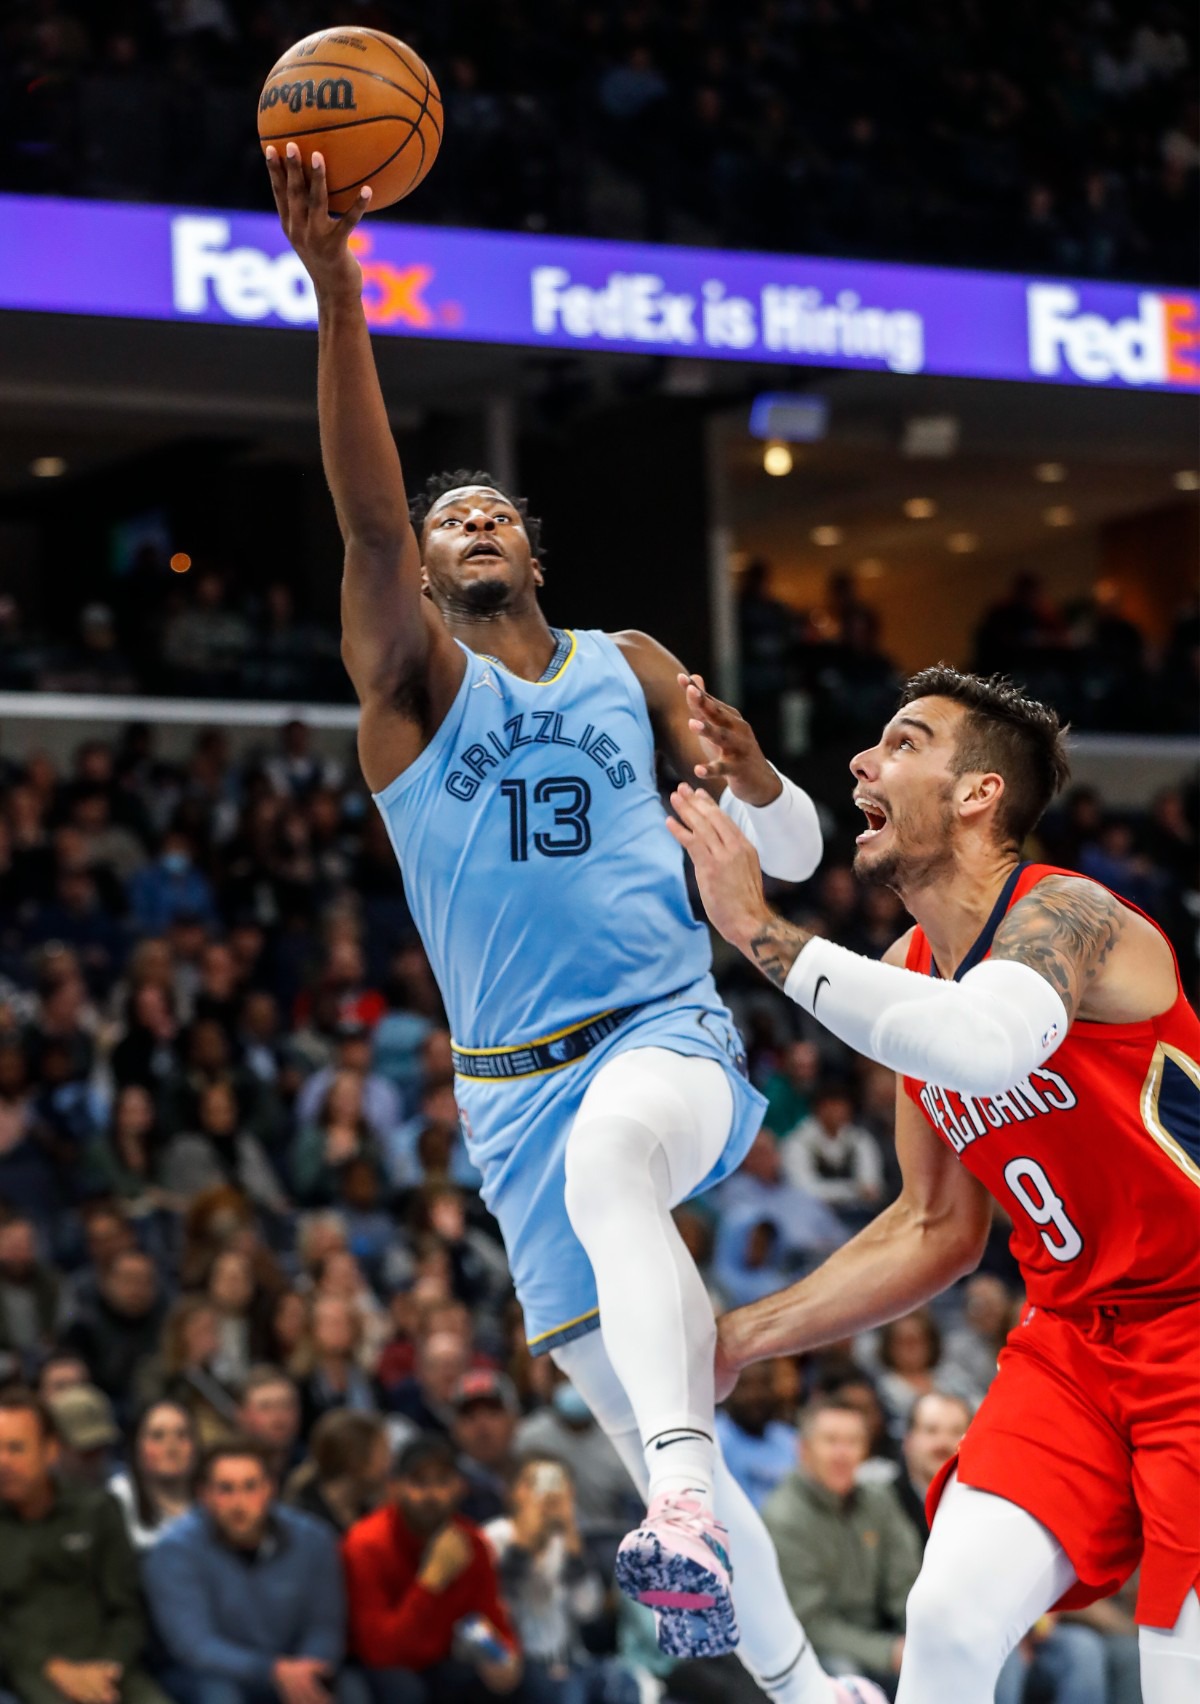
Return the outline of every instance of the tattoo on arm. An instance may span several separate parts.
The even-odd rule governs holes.
[[[812,938],[811,932],[792,924],[781,918],[773,916],[750,940],[750,952],[754,963],[774,984],[782,989],[800,951]]]
[[[1124,905],[1103,887],[1082,878],[1050,877],[1038,883],[1008,914],[995,934],[990,957],[1024,963],[1040,973],[1060,995],[1072,1023],[1086,995],[1117,944],[1129,915]]]

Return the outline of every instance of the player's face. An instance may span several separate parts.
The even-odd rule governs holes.
[[[518,509],[504,496],[490,487],[463,487],[440,498],[425,521],[422,539],[424,579],[434,601],[440,608],[478,614],[497,613],[542,584],[542,575]]]
[[[867,817],[867,828],[858,836],[854,870],[859,879],[898,889],[922,885],[954,860],[955,792],[964,779],[954,774],[958,734],[964,710],[949,699],[929,697],[912,701],[890,720],[876,746],[856,754],[850,766],[856,782],[854,800]]]

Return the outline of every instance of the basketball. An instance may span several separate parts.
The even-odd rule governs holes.
[[[305,168],[309,170],[314,149],[325,158],[330,212],[340,214],[350,209],[364,184],[372,187],[372,211],[393,204],[412,192],[423,179],[437,156],[442,134],[442,105],[438,88],[426,64],[409,46],[384,33],[356,25],[319,31],[297,42],[279,59],[267,77],[259,101],[258,132],[262,146],[274,145],[282,156],[289,142],[297,142]]]

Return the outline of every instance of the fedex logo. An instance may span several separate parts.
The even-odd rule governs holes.
[[[231,221],[216,216],[182,215],[172,218],[173,302],[179,314],[196,315],[206,313],[214,302],[234,320],[256,322],[273,315],[292,325],[316,325],[318,313],[314,287],[298,256],[289,248],[275,256],[251,246],[231,247]],[[418,330],[461,324],[462,310],[457,302],[429,303],[424,292],[434,276],[434,268],[419,264],[403,267],[382,259],[371,259],[373,239],[360,229],[349,239],[362,270],[364,310],[370,325],[383,329],[403,325]]]
[[[1033,284],[1027,287],[1029,362],[1034,374],[1050,378],[1062,375],[1064,368],[1081,381],[1095,383],[1116,380],[1132,386],[1152,384],[1200,386],[1200,318],[1190,298],[1149,291],[1139,293],[1137,315],[1111,321],[1098,314],[1080,311],[1079,291],[1067,285]]]

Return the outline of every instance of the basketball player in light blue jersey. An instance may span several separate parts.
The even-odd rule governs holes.
[[[532,1350],[552,1354],[609,1435],[648,1501],[647,1519],[620,1547],[617,1575],[627,1592],[656,1609],[661,1645],[676,1656],[718,1654],[738,1646],[746,1664],[779,1704],[819,1704],[868,1695],[824,1676],[789,1606],[770,1540],[713,1442],[715,1325],[704,1287],[671,1220],[671,1208],[736,1168],[756,1133],[764,1101],[747,1082],[739,1038],[711,980],[709,934],[691,915],[682,866],[655,785],[656,746],[679,775],[700,777],[758,846],[767,871],[794,880],[812,874],[821,850],[813,804],[772,769],[737,713],[715,703],[664,648],[641,633],[555,632],[540,611],[536,523],[485,475],[456,474],[433,482],[410,516],[361,303],[361,274],[345,240],[367,204],[331,224],[319,155],[308,184],[293,144],[285,161],[267,158],[283,227],[315,282],[319,305],[319,412],[324,462],[346,547],[342,587],[343,655],[361,703],[359,755],[404,873],[410,905],[436,974],[455,1037],[456,1093],[486,1201],[501,1225]]]

